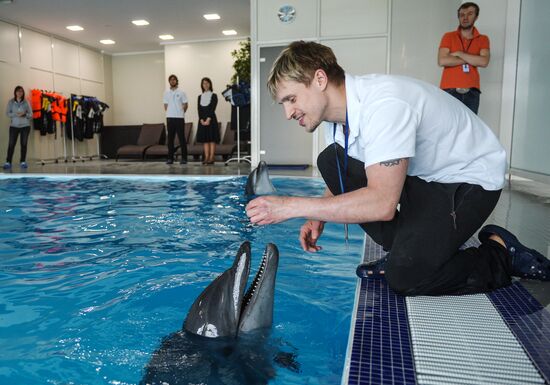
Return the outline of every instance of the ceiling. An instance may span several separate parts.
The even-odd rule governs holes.
[[[238,33],[235,38],[250,36],[250,0],[14,0],[10,5],[0,1],[0,19],[32,28],[96,48],[110,54],[114,54],[149,51],[162,49],[158,36],[162,34],[172,34],[175,39],[170,42],[228,38],[222,34],[222,30],[233,29]],[[204,19],[203,14],[216,13],[221,16],[221,20],[209,21]],[[151,25],[138,27],[130,22],[137,19],[146,19]],[[81,25],[84,31],[73,32],[66,29],[67,25]],[[117,42],[113,45],[104,45],[98,42],[102,39],[111,39]]]

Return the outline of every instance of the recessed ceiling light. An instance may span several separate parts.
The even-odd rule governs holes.
[[[220,18],[221,17],[217,14],[206,14],[202,16],[207,20],[219,20]]]
[[[133,20],[132,23],[137,26],[145,26],[151,24],[146,20],[141,19],[139,20]]]
[[[84,28],[80,26],[76,25],[70,25],[72,26],[67,26],[66,29],[73,31],[80,31],[84,30]]]
[[[110,45],[115,44],[115,41],[114,41],[110,39],[103,39],[105,40],[100,40],[100,43],[107,45]]]
[[[230,35],[236,35],[237,33],[237,31],[233,30],[223,30],[222,33],[227,36]]]
[[[162,40],[170,40],[174,39],[174,36],[170,35],[171,34],[167,34],[165,35],[159,35],[159,38]]]

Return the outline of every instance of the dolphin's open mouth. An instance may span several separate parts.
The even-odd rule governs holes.
[[[212,338],[221,337],[236,337],[240,331],[246,332],[263,328],[269,328],[272,323],[275,278],[278,266],[279,253],[276,246],[272,244],[267,245],[259,268],[248,290],[244,293],[250,270],[251,255],[249,242],[244,242],[240,247],[232,267],[227,270],[215,279],[197,298],[191,307],[184,324],[184,329],[190,333]]]
[[[263,255],[261,263],[257,272],[251,284],[243,298],[241,308],[241,317],[245,310],[245,309],[250,303],[257,290],[260,285],[263,278],[267,263],[267,247]]]

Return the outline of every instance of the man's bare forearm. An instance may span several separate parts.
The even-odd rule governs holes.
[[[291,217],[298,218],[299,217],[326,222],[347,223],[361,223],[385,220],[390,220],[395,211],[395,206],[389,205],[378,192],[366,188],[362,188],[345,194],[334,196],[327,190],[324,197],[317,198],[295,197],[289,197],[285,198],[288,212]]]
[[[489,61],[489,56],[474,55],[466,53],[462,53],[460,58],[470,65],[483,68],[488,66]]]
[[[449,55],[448,56],[440,57],[438,61],[439,66],[446,67],[451,67],[458,66],[466,63],[465,62],[464,60],[458,57],[457,57]]]

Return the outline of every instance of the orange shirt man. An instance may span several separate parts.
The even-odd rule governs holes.
[[[490,45],[488,37],[479,33],[474,24],[479,15],[479,8],[477,4],[468,2],[461,5],[458,11],[459,26],[457,30],[445,33],[440,44],[438,56],[438,63],[443,69],[440,87],[461,101],[477,114],[479,106],[480,88],[479,74],[477,67],[486,67],[490,59]]]

